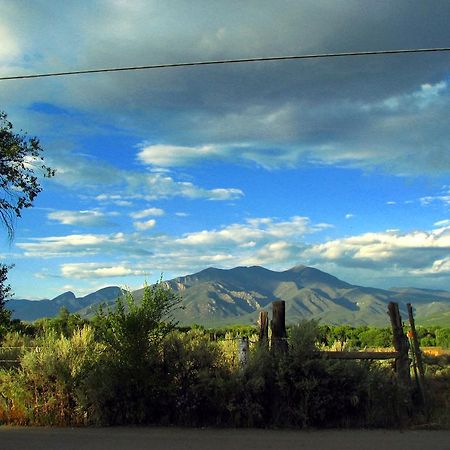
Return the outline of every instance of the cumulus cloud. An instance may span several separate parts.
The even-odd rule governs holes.
[[[315,233],[331,226],[328,224],[311,224],[310,219],[306,217],[294,216],[288,220],[282,221],[271,218],[265,218],[249,219],[243,224],[232,224],[224,227],[218,230],[203,230],[199,232],[186,233],[182,238],[178,238],[176,242],[184,246],[224,246],[232,244],[243,247],[247,246],[251,247],[257,244],[253,243],[262,241],[304,237],[305,234]]]
[[[296,216],[284,220],[269,217],[249,219],[242,223],[235,223],[216,229],[196,231],[177,236],[142,232],[132,233],[70,235],[30,239],[15,244],[27,257],[42,258],[70,257],[72,261],[61,266],[61,272],[64,277],[94,278],[96,274],[103,277],[113,276],[139,276],[144,272],[180,274],[192,273],[208,266],[216,266],[226,268],[242,265],[262,265],[274,269],[285,269],[299,263],[317,267],[352,281],[378,280],[387,288],[390,280],[400,280],[405,285],[417,284],[417,278],[424,284],[429,279],[449,277],[450,227],[447,223],[439,223],[431,230],[420,230],[405,232],[394,230],[367,233],[308,245],[307,236],[313,234],[317,236],[329,226],[325,224],[315,224],[305,217]],[[110,260],[108,264],[88,261],[106,257]],[[77,257],[81,262],[71,262]],[[132,262],[124,264],[124,258]]]
[[[46,216],[51,220],[56,221],[64,225],[69,225],[87,227],[99,227],[108,226],[112,224],[110,217],[117,216],[117,213],[112,212],[108,213],[102,212],[98,210],[85,210],[77,211],[62,210],[58,211],[52,211]]]
[[[383,271],[401,271],[413,273],[432,271],[433,266],[441,260],[446,258],[450,251],[450,227],[446,226],[427,231],[412,231],[406,234],[396,230],[375,233],[366,233],[356,236],[333,240],[324,243],[313,245],[306,250],[304,254],[311,262],[332,262],[337,266],[345,267],[364,268]]]
[[[225,265],[229,267],[249,261],[259,261],[263,263],[275,262],[281,264],[288,264],[297,262],[300,256],[299,249],[304,248],[303,239],[305,235],[317,233],[327,228],[327,224],[314,224],[306,217],[295,216],[285,220],[273,218],[261,218],[249,219],[245,222],[228,225],[216,230],[204,230],[176,236],[139,232],[130,234],[121,233],[109,234],[93,234],[58,236],[29,239],[15,244],[27,257],[42,258],[67,257],[74,258],[109,257],[113,261],[122,261],[124,257],[140,262],[144,257],[148,267],[152,267],[156,271],[192,271],[208,265]],[[143,223],[141,232],[147,230],[146,222]],[[148,228],[152,228],[154,219],[150,219]],[[113,267],[121,264],[111,263]]]
[[[143,163],[158,166],[182,166],[189,165],[193,163],[200,163],[206,159],[212,159],[216,157],[220,157],[223,151],[216,146],[212,145],[206,145],[198,147],[175,146],[167,145],[148,145],[142,144],[141,149],[138,154],[138,159]]]
[[[143,231],[148,230],[152,228],[156,225],[156,220],[152,219],[145,221],[137,221],[133,223],[134,227],[138,230]]]
[[[130,276],[144,276],[149,274],[149,272],[145,270],[133,268],[131,264],[122,264],[116,265],[108,263],[98,263],[72,263],[62,264],[60,270],[63,277],[79,279],[100,278],[110,278]]]
[[[161,216],[165,214],[164,210],[160,208],[156,208],[155,207],[151,208],[148,208],[143,210],[130,213],[130,217],[134,218],[135,219],[142,219],[151,216]]]
[[[24,242],[17,242],[16,246],[24,252],[26,257],[49,258],[67,256],[73,256],[77,257],[102,254],[113,254],[131,252],[135,255],[139,255],[143,256],[152,253],[134,241],[132,236],[123,233],[105,234],[90,234],[75,234],[63,236],[51,236],[39,238],[32,238]]]
[[[132,201],[123,199],[123,195],[117,194],[113,195],[107,194],[100,194],[95,197],[95,200],[101,203],[106,204],[113,204],[117,206],[126,207],[132,206],[133,205]]]

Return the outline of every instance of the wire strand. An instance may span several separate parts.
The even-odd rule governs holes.
[[[219,60],[199,61],[148,65],[138,66],[118,67],[76,70],[56,72],[17,75],[9,76],[1,76],[0,81],[9,80],[27,79],[89,74],[129,71],[145,70],[169,68],[174,68],[194,66],[219,65],[245,63],[291,60],[313,59],[326,58],[349,57],[379,55],[386,55],[416,53],[443,52],[450,52],[450,47],[444,47],[440,48],[430,48],[408,49],[367,51],[355,52],[329,53],[282,56],[248,58]]]

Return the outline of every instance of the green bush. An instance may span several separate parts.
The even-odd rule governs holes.
[[[161,413],[165,408],[165,393],[168,388],[164,378],[162,355],[162,341],[175,327],[175,323],[171,315],[173,308],[179,304],[179,299],[162,281],[152,286],[144,286],[142,301],[138,303],[130,293],[125,293],[123,298],[118,299],[114,308],[107,311],[99,310],[93,322],[98,339],[106,348],[100,362],[83,382],[83,406],[88,412],[89,420],[94,423],[107,424],[148,423],[158,421]]]
[[[9,417],[9,422],[21,424],[26,423],[42,425],[63,425],[84,423],[84,412],[77,399],[77,393],[82,381],[95,366],[104,349],[102,345],[94,340],[93,330],[88,326],[76,331],[70,338],[58,336],[52,330],[39,338],[34,343],[38,346],[33,349],[26,349],[23,353],[20,370],[3,371],[0,375],[1,394],[4,400],[2,407],[2,417]]]
[[[232,371],[227,366],[220,346],[215,342],[211,342],[208,334],[200,330],[193,329],[186,333],[175,332],[170,334],[164,341],[163,348],[163,357],[167,383],[170,388],[165,392],[170,405],[171,416],[165,418],[171,423],[176,423],[180,425],[220,425],[227,421],[226,404]]]
[[[438,328],[435,333],[436,333],[436,345],[440,347],[446,348],[450,348],[450,328]]]

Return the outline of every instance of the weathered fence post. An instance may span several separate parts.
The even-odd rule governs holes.
[[[209,335],[210,341],[213,342],[217,341],[217,336],[215,332],[210,332]]]
[[[259,323],[259,340],[258,345],[265,348],[268,348],[268,327],[269,325],[268,312],[263,310],[264,311],[260,311],[259,316],[258,325]]]
[[[408,351],[409,349],[409,342],[403,331],[403,326],[399,310],[398,303],[390,302],[388,306],[388,312],[390,317],[393,334],[393,345],[395,349],[399,354],[395,361],[395,368],[399,381],[407,388],[411,387],[410,364]]]
[[[272,333],[271,340],[271,348],[274,353],[286,353],[288,349],[288,346],[286,338],[287,336],[285,322],[285,301],[279,300],[281,301],[274,301],[272,304],[272,314],[271,329]]]
[[[421,398],[424,405],[426,401],[425,382],[424,364],[423,366],[422,354],[415,326],[415,322],[414,318],[412,305],[409,302],[407,305],[410,327],[412,338],[412,350],[417,364],[417,368],[419,373],[417,379],[418,385],[420,392]]]
[[[248,362],[249,346],[249,339],[247,336],[243,336],[238,338],[238,358],[239,364],[242,368],[243,367],[247,366]]]

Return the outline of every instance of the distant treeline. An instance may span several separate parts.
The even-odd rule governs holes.
[[[317,328],[318,332],[317,339],[317,343],[322,346],[327,348],[339,346],[343,349],[387,348],[392,346],[392,327],[384,327],[340,325],[322,325],[318,324]],[[450,348],[450,327],[432,326],[418,326],[417,331],[420,345],[424,347],[435,347]],[[210,334],[212,338],[220,339],[228,335],[235,336],[248,336],[259,333],[257,327],[250,325],[235,325],[211,328],[195,325],[193,326],[178,327],[179,330],[186,332],[192,329],[202,330]],[[293,328],[292,326],[287,326],[287,332]]]
[[[318,344],[324,347],[339,347],[343,349],[385,348],[392,347],[392,327],[386,327],[339,325],[326,325],[318,323]],[[19,320],[13,320],[8,328],[0,329],[0,339],[8,331],[15,331],[30,337],[36,336],[47,330],[52,330],[67,337],[71,335],[77,329],[85,325],[95,324],[98,319],[96,315],[91,321],[76,314],[70,314],[66,307],[62,307],[57,317],[40,319],[32,323],[26,323]],[[200,330],[209,335],[211,339],[222,339],[226,336],[238,337],[256,335],[258,331],[256,325],[232,325],[216,327],[207,327],[199,325],[185,326],[174,325],[181,332],[187,332],[191,330]],[[417,326],[417,332],[421,347],[438,347],[450,349],[450,327],[434,326]],[[292,326],[287,326],[288,333]]]

